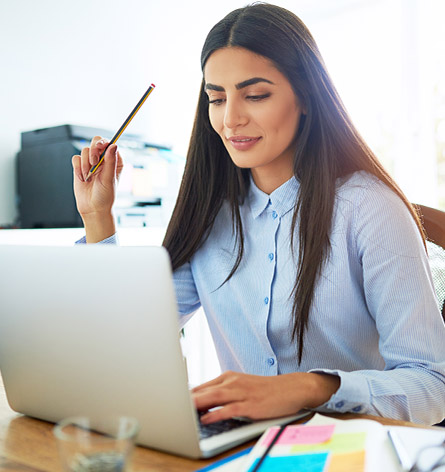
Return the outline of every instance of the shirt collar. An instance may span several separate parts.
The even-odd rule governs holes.
[[[256,218],[262,214],[268,206],[272,210],[276,211],[280,217],[282,216],[295,207],[297,196],[299,189],[299,181],[293,176],[269,195],[265,193],[256,186],[251,175],[250,179],[249,202],[253,218]]]

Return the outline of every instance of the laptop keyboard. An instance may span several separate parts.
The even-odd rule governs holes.
[[[200,434],[200,438],[203,439],[210,437],[214,435],[229,431],[233,429],[248,425],[252,423],[252,421],[245,419],[239,419],[231,418],[233,419],[224,420],[206,425],[199,423]],[[202,416],[205,412],[198,412],[198,417]]]

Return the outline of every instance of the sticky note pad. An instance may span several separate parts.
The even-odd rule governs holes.
[[[329,466],[326,472],[342,472],[346,471],[351,472],[363,472],[365,469],[365,450],[355,452],[346,454],[335,454],[331,456]]]
[[[365,450],[366,432],[359,432],[357,433],[338,433],[333,435],[331,439],[324,443],[312,444],[293,444],[289,450],[293,453],[308,453],[328,450],[334,454],[342,454]]]
[[[276,457],[272,456],[267,456],[261,465],[260,470],[263,472],[284,472],[282,471],[291,472],[324,472],[328,457],[328,453],[319,453],[315,454],[310,454],[291,456],[280,456]],[[249,469],[249,472],[253,470],[260,459],[258,457]]]
[[[294,426],[287,426],[277,441],[276,445],[304,445],[324,443],[330,439],[334,431],[335,425],[318,425],[312,426],[296,425]],[[271,428],[261,444],[267,448],[277,433],[278,428]]]

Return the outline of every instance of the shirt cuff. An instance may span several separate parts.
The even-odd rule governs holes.
[[[344,413],[349,412],[366,414],[370,403],[370,391],[366,377],[353,372],[346,372],[337,370],[321,369],[313,369],[308,372],[311,373],[326,374],[335,375],[340,378],[340,387],[330,398],[327,402],[313,410],[326,413]]]
[[[112,244],[117,245],[118,243],[118,237],[117,233],[116,233],[111,236],[95,244]],[[86,244],[86,236],[83,236],[83,237],[75,242],[75,244]]]

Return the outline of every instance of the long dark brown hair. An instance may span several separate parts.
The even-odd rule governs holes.
[[[298,241],[297,277],[291,295],[293,299],[293,325],[292,338],[298,342],[298,360],[301,364],[304,342],[315,285],[330,251],[330,236],[337,180],[354,172],[363,170],[377,177],[396,193],[405,203],[424,237],[423,230],[417,213],[354,127],[329,76],[315,41],[303,22],[294,14],[281,7],[263,3],[256,3],[232,12],[214,26],[207,36],[201,55],[202,70],[213,51],[226,47],[241,47],[267,58],[287,77],[306,112],[300,123],[294,160],[294,174],[301,185],[294,209],[291,231],[291,248]],[[233,230],[237,240],[238,252],[235,264],[226,281],[235,273],[243,256],[243,230],[239,209],[249,189],[250,171],[235,166],[217,133],[212,129],[208,114],[208,101],[203,79],[184,173],[176,205],[163,242],[171,257],[173,270],[188,262],[207,238],[223,202],[227,201],[231,206]]]

